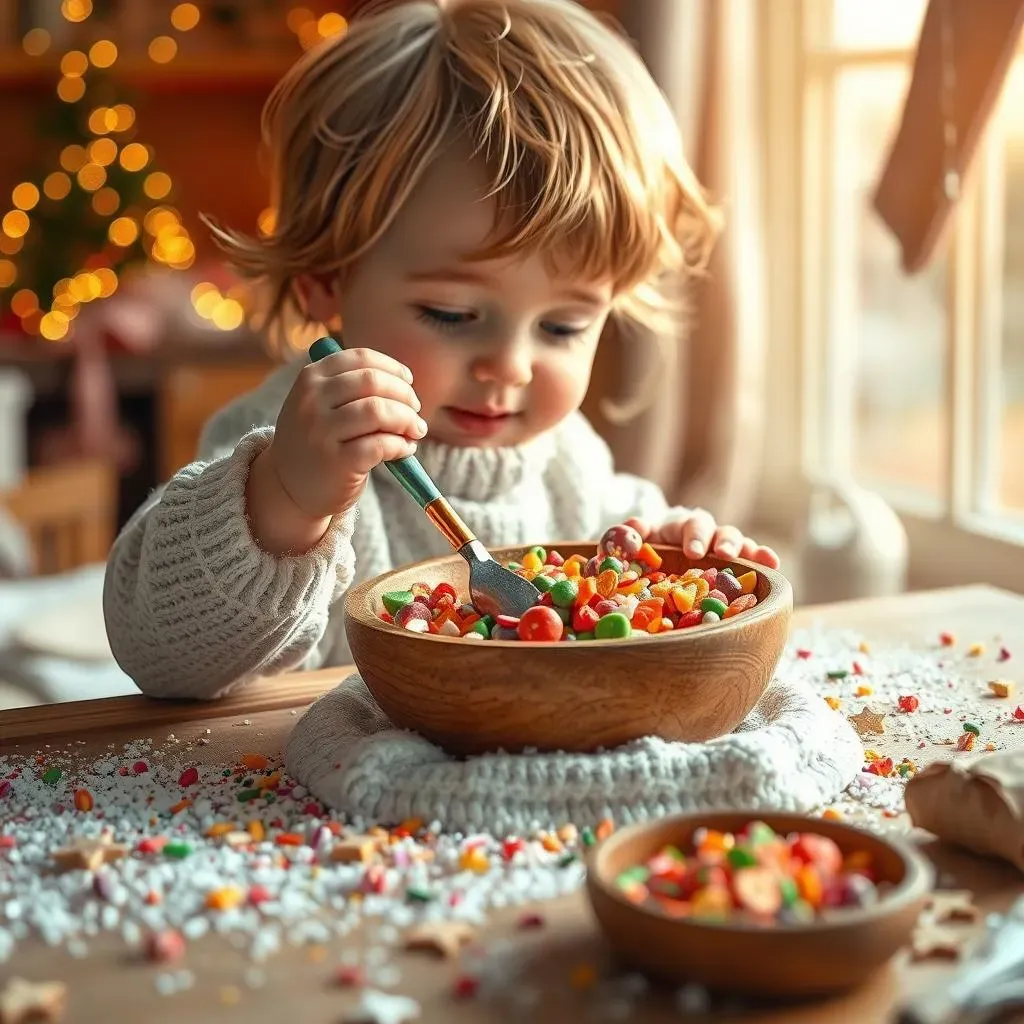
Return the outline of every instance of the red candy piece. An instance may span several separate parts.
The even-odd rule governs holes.
[[[456,998],[471,998],[475,996],[479,988],[479,980],[471,976],[465,975],[456,979],[453,988],[453,993]]]
[[[181,787],[186,788],[196,784],[199,780],[199,773],[197,767],[193,766],[182,772],[178,781]]]
[[[1016,707],[1013,713],[1014,718],[1019,721],[1024,721],[1024,705]]]
[[[519,624],[519,618],[512,616],[500,614],[495,619],[497,625],[502,628],[511,629],[516,629]]]
[[[559,567],[563,565],[565,560],[561,554],[556,550],[552,550],[548,552],[545,564]]]
[[[184,955],[186,947],[185,941],[180,933],[171,929],[147,935],[145,946],[147,958],[152,961],[164,963],[173,962],[181,959]]]
[[[691,610],[680,615],[677,625],[680,629],[698,625],[702,622],[704,613],[700,610]]]
[[[920,703],[918,698],[913,695],[905,695],[898,698],[898,707],[903,711],[909,713],[917,710]]]
[[[442,600],[447,599],[454,605],[458,603],[458,596],[454,588],[448,582],[441,582],[435,586],[428,599],[428,604],[430,608],[436,608]]]
[[[802,660],[806,660],[812,657],[812,651],[808,649],[804,649],[800,648],[802,649],[797,649],[796,654],[798,658]]]
[[[594,607],[586,605],[576,607],[573,611],[572,620],[572,627],[575,633],[590,631],[594,629],[600,617],[598,613]]]
[[[527,642],[549,642],[561,640],[564,629],[562,620],[554,609],[541,605],[537,605],[528,609],[519,619],[517,630],[520,640]]]
[[[821,873],[830,875],[838,872],[842,869],[843,857],[841,851],[834,841],[827,837],[811,833],[803,833],[792,846],[792,853],[795,859],[804,863],[812,865],[818,869]]]
[[[520,837],[510,837],[505,839],[502,845],[502,852],[504,859],[510,861],[514,858],[516,854],[525,850],[525,843]]]

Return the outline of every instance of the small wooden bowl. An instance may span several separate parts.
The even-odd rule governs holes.
[[[662,981],[698,983],[712,989],[763,997],[808,998],[851,989],[867,979],[907,943],[935,878],[930,863],[907,843],[885,839],[840,823],[787,813],[707,812],[671,817],[627,827],[598,845],[588,859],[587,893],[596,918],[613,950],[623,961]],[[762,820],[782,835],[797,831],[815,832],[833,839],[845,854],[865,849],[877,864],[878,878],[893,884],[873,907],[845,910],[817,923],[760,927],[751,924],[706,922],[674,918],[629,901],[614,883],[620,871],[644,861],[670,842],[686,850],[694,831],[701,826],[733,833],[753,819]]]
[[[786,642],[792,608],[792,588],[780,573],[740,560],[688,559],[680,548],[659,548],[665,572],[681,572],[692,566],[758,570],[757,606],[723,622],[645,638],[564,643],[477,642],[414,632],[387,624],[378,617],[384,592],[409,589],[415,582],[449,582],[462,596],[468,587],[468,568],[458,555],[428,560],[390,572],[350,590],[345,605],[346,630],[353,659],[373,697],[395,725],[415,731],[454,754],[474,754],[501,749],[586,752],[616,746],[647,735],[674,741],[700,742],[730,732],[748,715],[768,685]],[[551,545],[564,555],[593,555],[595,544],[565,543]],[[522,547],[491,552],[502,563],[522,556]]]

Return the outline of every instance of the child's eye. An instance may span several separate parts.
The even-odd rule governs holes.
[[[585,332],[587,328],[584,326],[546,322],[541,324],[542,329],[554,338],[559,339],[567,339],[576,336]]]
[[[440,330],[453,331],[470,323],[475,319],[475,315],[471,313],[458,312],[423,306],[417,306],[417,318]]]

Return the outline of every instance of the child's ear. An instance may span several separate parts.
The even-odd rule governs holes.
[[[329,326],[339,321],[338,303],[329,280],[309,274],[302,274],[295,279],[295,288],[303,314],[310,321]]]

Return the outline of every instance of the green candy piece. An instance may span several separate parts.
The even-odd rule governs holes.
[[[507,562],[507,568],[513,571],[517,571],[523,568],[522,564],[514,561]]]
[[[643,576],[647,571],[647,567],[641,563],[634,560],[629,563],[628,567],[630,571],[636,572],[638,576]]]
[[[244,789],[237,793],[237,798],[239,802],[247,802],[258,798],[261,794],[261,790],[257,789]]]
[[[616,885],[622,888],[629,888],[637,884],[644,884],[650,876],[649,870],[644,865],[638,865],[626,869],[619,873],[616,879]]]
[[[471,632],[476,633],[483,637],[485,639],[490,639],[491,627],[488,626],[483,619],[479,619],[467,630],[467,633]]]
[[[976,725],[969,722],[965,722],[963,727],[965,732],[972,733],[975,737],[980,737],[980,728]]]
[[[686,858],[683,852],[675,845],[667,845],[663,851],[664,855],[671,859],[685,864]]]
[[[573,863],[576,859],[576,854],[572,852],[568,852],[559,859],[558,864],[560,868],[566,867]]]
[[[595,633],[592,629],[576,632],[575,637],[577,641],[590,641],[595,639]]]
[[[727,852],[727,860],[732,867],[738,869],[753,867],[757,865],[757,858],[752,849],[745,846],[734,846]]]
[[[830,670],[826,674],[828,679],[838,680],[845,679],[849,673],[846,669]]]
[[[732,567],[726,567],[719,571],[724,574],[732,575],[731,576],[735,577],[735,573]]]
[[[599,571],[603,572],[611,569],[620,574],[623,572],[623,563],[618,559],[612,556],[608,556],[603,559],[599,566]]]
[[[543,563],[547,560],[547,552],[543,546],[535,546],[530,548],[528,553],[535,555]]]
[[[42,781],[46,784],[53,785],[59,781],[62,775],[60,768],[50,768],[42,776]]]
[[[749,846],[756,848],[767,843],[771,843],[777,839],[775,831],[763,821],[754,821],[749,827],[747,831],[747,842]]]
[[[553,605],[559,608],[571,608],[577,599],[579,592],[578,584],[571,579],[564,579],[556,582],[550,589],[551,598]]]
[[[706,597],[702,601],[700,607],[703,612],[715,612],[721,619],[728,607],[726,603],[716,598]]]
[[[587,847],[591,847],[595,845],[597,841],[593,831],[588,825],[581,830],[580,837],[583,845]]]
[[[411,603],[414,599],[414,595],[409,591],[394,591],[383,594],[382,599],[385,608],[390,615],[394,616],[399,609]]]
[[[411,902],[422,903],[431,902],[434,898],[433,894],[424,888],[412,886],[407,889],[406,894],[407,899]]]
[[[192,854],[193,849],[190,844],[183,842],[169,842],[163,848],[164,855],[170,858],[181,860],[186,858]]]
[[[625,638],[631,636],[632,628],[629,618],[621,612],[610,612],[597,621],[594,632],[597,640]]]
[[[531,581],[536,589],[542,593],[551,591],[556,586],[555,582],[551,577],[540,574],[534,577]]]
[[[799,890],[795,881],[791,878],[783,876],[778,879],[778,884],[783,906],[789,907],[794,905],[799,898]]]

